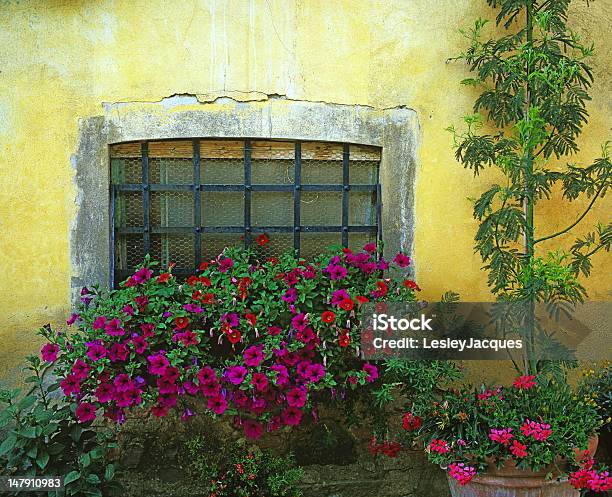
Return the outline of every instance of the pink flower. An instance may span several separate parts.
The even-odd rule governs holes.
[[[335,281],[341,280],[345,278],[347,274],[347,269],[340,265],[333,265],[331,264],[327,266],[326,271],[330,276],[330,280],[337,280]]]
[[[247,368],[240,366],[232,366],[227,368],[225,372],[225,376],[228,381],[234,385],[238,385],[242,383],[247,373]]]
[[[305,390],[301,388],[293,388],[287,392],[286,397],[287,402],[289,406],[294,407],[303,407],[305,403],[307,398],[307,394]]]
[[[404,268],[408,266],[411,262],[410,258],[405,255],[401,252],[398,252],[394,259],[393,260],[399,267]]]
[[[105,403],[109,402],[114,399],[115,393],[115,389],[111,384],[107,383],[102,383],[96,388],[95,395],[100,403]]]
[[[70,326],[75,323],[78,318],[79,320],[79,314],[73,313],[72,313],[70,317],[66,322],[68,326]]]
[[[86,355],[89,359],[95,362],[103,358],[107,355],[107,351],[105,347],[98,343],[88,343],[87,345],[88,349]]]
[[[317,383],[325,376],[325,367],[321,364],[315,363],[309,365],[306,367],[305,376],[308,382]]]
[[[60,386],[65,396],[69,396],[73,394],[79,394],[81,390],[80,379],[75,376],[71,374],[67,376],[60,382]]]
[[[376,243],[372,242],[365,244],[363,248],[363,249],[370,254],[376,252]]]
[[[445,440],[439,439],[432,439],[432,440],[429,445],[429,449],[433,452],[435,452],[441,454],[446,454],[450,452],[450,448],[449,444]]]
[[[197,377],[200,385],[203,385],[217,382],[217,378],[216,371],[208,366],[204,366],[199,372],[198,370]]]
[[[212,412],[218,415],[222,415],[227,408],[227,401],[222,396],[216,396],[218,397],[209,398],[207,406]]]
[[[449,470],[449,475],[457,481],[459,485],[463,486],[470,482],[476,474],[476,470],[474,467],[465,465],[464,463],[451,463],[448,468]]]
[[[255,439],[260,438],[263,432],[263,426],[258,422],[252,419],[247,419],[244,423],[243,427],[246,438]]]
[[[78,405],[76,409],[76,415],[78,419],[79,423],[83,423],[95,420],[96,416],[96,407],[92,404],[87,402],[83,402]]]
[[[292,320],[292,327],[296,330],[300,331],[305,329],[308,323],[308,319],[306,315],[303,313],[299,313],[293,317]]]
[[[296,289],[294,288],[289,288],[283,295],[281,298],[284,302],[286,302],[290,304],[295,303],[297,300],[298,294]]]
[[[135,282],[139,284],[143,283],[151,278],[152,272],[149,268],[145,267],[139,269],[132,277]]]
[[[149,364],[148,370],[152,374],[160,376],[165,372],[166,367],[170,364],[168,360],[164,355],[160,354],[156,354],[146,357]]]
[[[80,380],[85,379],[88,375],[91,370],[91,366],[90,366],[80,359],[77,359],[71,369],[71,373]]]
[[[107,321],[107,320],[106,316],[98,316],[94,321],[92,326],[94,330],[104,329],[106,325]]]
[[[114,380],[113,379],[113,384],[115,388],[118,392],[124,392],[134,387],[134,384],[128,374],[123,373],[116,376]]]
[[[535,377],[534,375],[524,376],[517,377],[513,382],[513,386],[520,390],[528,390],[536,386]]]
[[[489,438],[494,441],[502,444],[507,447],[510,443],[513,438],[512,429],[508,428],[503,429],[491,429],[489,434]]]
[[[528,455],[527,450],[527,446],[523,444],[522,444],[516,440],[514,440],[512,446],[509,450],[515,457],[519,458],[523,458],[527,456]]]
[[[121,322],[118,318],[114,318],[106,324],[105,330],[107,335],[112,336],[120,336],[124,335],[125,331],[121,326]]]
[[[144,337],[138,335],[134,337],[133,337],[131,341],[134,348],[137,354],[143,354],[146,349],[148,346],[148,344]]]
[[[528,437],[530,436],[538,441],[544,441],[549,438],[552,434],[551,426],[548,424],[535,422],[527,419],[520,429],[524,436]]]
[[[113,344],[108,352],[108,356],[112,362],[124,361],[128,358],[129,354],[129,349],[126,344],[122,343],[113,343]]]
[[[201,385],[200,388],[204,397],[210,398],[220,396],[221,388],[219,384],[215,382],[210,382]]]
[[[256,390],[262,392],[266,391],[268,389],[269,383],[267,376],[263,373],[254,373],[252,379],[252,383]]]
[[[370,383],[375,381],[378,377],[378,372],[377,367],[369,363],[365,363],[363,366],[362,370],[366,372],[366,382]]]
[[[253,345],[245,349],[243,356],[244,362],[245,365],[251,367],[256,367],[263,361],[264,357],[261,346],[257,346]]]
[[[162,405],[156,405],[151,408],[151,411],[155,417],[163,417],[167,415],[169,411],[169,407]]]
[[[44,361],[49,362],[54,362],[57,358],[59,351],[59,347],[55,344],[47,343],[42,347],[41,352],[41,357]]]
[[[282,419],[284,424],[290,426],[298,426],[302,418],[302,414],[301,410],[295,407],[289,406],[282,414]]]
[[[140,326],[143,336],[143,337],[147,338],[155,336],[154,335],[155,325],[151,323],[142,323]]]
[[[220,272],[224,273],[230,270],[234,265],[234,261],[230,258],[223,258],[219,264],[219,268]]]
[[[337,306],[339,306],[344,300],[349,299],[350,299],[350,295],[348,293],[345,289],[341,289],[334,291],[332,294],[331,304]]]

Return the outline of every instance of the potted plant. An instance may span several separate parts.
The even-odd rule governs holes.
[[[567,249],[541,251],[545,243],[548,248],[582,222],[598,200],[605,196],[612,177],[607,144],[603,148],[602,156],[586,167],[557,164],[560,159],[578,150],[577,140],[588,117],[586,106],[593,77],[588,61],[593,48],[582,43],[579,36],[567,27],[569,1],[557,2],[542,0],[488,0],[488,4],[497,10],[496,27],[505,31],[501,37],[485,39],[486,20],[478,19],[473,29],[464,33],[470,40],[469,48],[456,59],[465,61],[475,76],[461,82],[479,92],[474,105],[474,114],[464,118],[466,129],[461,132],[452,127],[457,160],[478,175],[489,167],[495,167],[499,180],[474,200],[474,216],[479,225],[475,238],[475,248],[482,258],[492,293],[503,305],[517,305],[523,310],[504,325],[521,335],[527,347],[523,357],[511,357],[520,377],[519,384],[534,385],[530,388],[503,389],[472,394],[452,394],[440,402],[440,413],[450,408],[449,416],[465,416],[473,423],[469,433],[474,439],[468,440],[459,432],[452,432],[456,418],[438,427],[440,436],[454,435],[472,445],[463,449],[457,446],[458,441],[433,437],[427,448],[436,462],[447,464],[455,479],[465,485],[450,484],[454,495],[494,495],[494,485],[508,489],[504,495],[571,495],[571,490],[553,489],[537,472],[543,469],[549,477],[563,468],[576,448],[585,448],[586,437],[593,434],[595,415],[589,407],[574,400],[574,393],[565,383],[565,369],[576,364],[571,360],[557,361],[538,356],[536,348],[539,338],[548,335],[547,328],[537,319],[536,306],[544,306],[553,316],[560,312],[571,313],[574,306],[584,301],[587,294],[578,277],[590,275],[593,254],[610,249],[612,224],[597,224],[592,231],[579,238]],[[563,195],[559,202],[585,199],[585,209],[558,231],[544,232],[536,222],[536,208],[559,192]],[[521,430],[528,421],[551,435],[531,446],[529,436]],[[492,486],[487,493],[471,484],[470,476],[477,475],[481,482],[488,478]],[[540,479],[531,492],[513,484],[524,478]],[[484,409],[478,395],[492,395]],[[591,459],[583,463],[583,471],[593,471]],[[451,459],[469,453],[468,458],[458,462]],[[491,462],[506,466],[502,474]],[[508,445],[500,444],[490,436],[501,437]],[[555,411],[546,414],[554,405]]]
[[[593,458],[595,448],[593,436],[601,424],[601,419],[595,408],[581,397],[566,383],[542,376],[518,376],[511,386],[474,389],[468,387],[448,391],[436,401],[416,402],[413,411],[404,416],[404,429],[419,436],[430,460],[447,470],[452,496],[460,497],[507,495],[520,497],[539,496],[559,497],[576,495],[576,487],[602,492],[612,489],[612,479],[604,469],[597,470]],[[590,473],[586,479],[580,476],[587,466]]]

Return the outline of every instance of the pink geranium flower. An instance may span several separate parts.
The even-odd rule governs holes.
[[[526,376],[525,375],[517,378],[513,380],[513,385],[516,389],[523,390],[528,390],[536,386],[535,377],[534,375],[530,375]]]
[[[433,452],[435,452],[441,454],[446,454],[450,452],[450,447],[447,441],[440,439],[432,439],[432,440],[429,445],[429,449]]]

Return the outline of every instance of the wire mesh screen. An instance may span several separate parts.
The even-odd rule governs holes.
[[[112,244],[114,269],[111,279],[115,284],[125,279],[148,254],[164,266],[174,263],[176,275],[193,273],[202,261],[214,259],[228,246],[247,245],[261,258],[274,257],[293,249],[306,259],[312,258],[329,246],[338,245],[359,249],[366,243],[380,238],[380,187],[378,177],[381,150],[375,147],[323,142],[297,142],[274,140],[205,140],[196,139],[122,143],[111,146],[112,222],[114,227]],[[257,235],[267,233],[268,242],[260,246]]]

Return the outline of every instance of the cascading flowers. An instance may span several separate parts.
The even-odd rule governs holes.
[[[199,408],[212,415],[232,415],[247,437],[257,438],[265,431],[273,431],[283,426],[298,426],[306,416],[316,416],[317,403],[322,399],[343,397],[343,389],[370,389],[380,380],[377,366],[359,359],[359,307],[368,301],[414,301],[417,286],[388,278],[385,271],[389,266],[374,244],[367,244],[360,253],[345,249],[319,256],[311,263],[287,254],[276,259],[258,260],[251,251],[237,248],[227,249],[215,259],[201,264],[198,274],[181,283],[172,273],[172,268],[156,273],[157,265],[148,260],[116,290],[105,293],[92,289],[83,289],[81,307],[67,322],[78,329],[70,334],[44,332],[48,340],[41,352],[44,361],[55,362],[63,393],[75,402],[77,419],[85,424],[101,415],[121,424],[131,409],[144,409],[161,418],[174,409],[182,410],[184,419],[190,419]],[[410,259],[400,252],[392,260],[399,269],[409,266]],[[267,237],[258,238],[258,246],[268,242]]]

